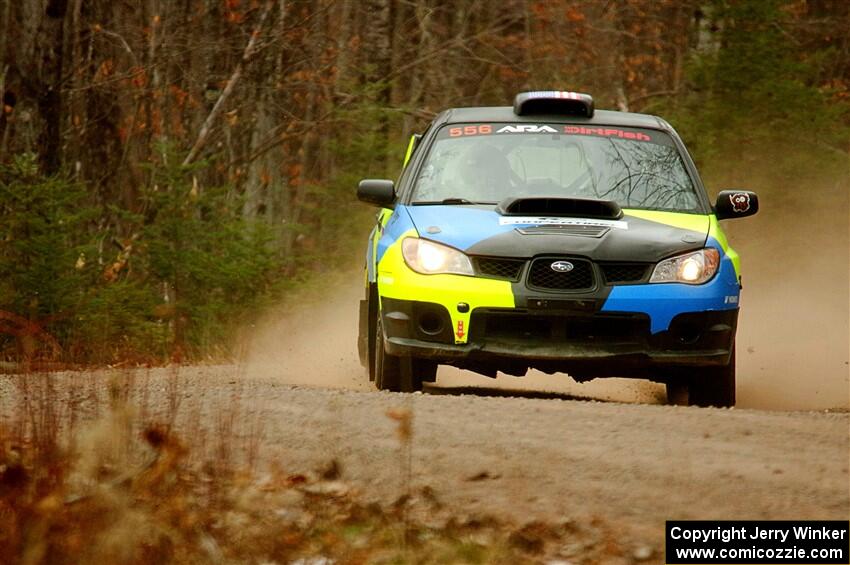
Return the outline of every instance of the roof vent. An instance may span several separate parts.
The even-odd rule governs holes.
[[[562,91],[534,91],[520,93],[516,95],[514,103],[514,112],[518,115],[532,115],[536,114],[557,115],[570,115],[591,118],[594,113],[594,102],[592,96],[582,93]]]

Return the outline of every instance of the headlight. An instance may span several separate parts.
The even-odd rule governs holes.
[[[457,250],[437,243],[422,239],[409,237],[403,240],[402,245],[403,256],[406,263],[414,271],[424,274],[452,274],[471,275],[475,274],[468,256]]]
[[[713,248],[707,248],[664,260],[657,264],[650,279],[650,283],[662,283],[675,282],[691,284],[701,284],[711,279],[717,271],[719,264],[719,252]]]

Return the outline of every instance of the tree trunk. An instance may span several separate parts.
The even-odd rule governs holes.
[[[245,66],[253,57],[262,29],[269,14],[274,6],[274,2],[267,2],[254,31],[249,38],[241,59],[235,68],[225,87],[201,127],[196,140],[182,164],[186,166],[194,161],[205,144],[215,122],[242,76]]]
[[[366,12],[369,16],[364,34],[366,58],[368,62],[365,77],[366,84],[371,95],[371,101],[376,108],[385,108],[389,107],[391,96],[391,88],[388,80],[391,70],[391,13],[389,0],[367,0],[364,4]],[[375,156],[374,160],[379,170],[385,171],[387,164],[387,142],[389,135],[389,121],[386,112],[380,112],[377,121],[376,132]]]
[[[53,174],[59,171],[61,164],[63,106],[62,91],[62,82],[64,51],[64,21],[67,10],[67,0],[48,0],[40,28],[38,47],[41,65],[39,80],[40,90],[38,101],[38,107],[43,124],[39,138],[39,146],[42,150],[40,154],[41,164],[46,174]]]

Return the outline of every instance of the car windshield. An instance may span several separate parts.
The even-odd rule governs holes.
[[[523,124],[469,124],[445,126],[439,131],[416,180],[411,201],[415,205],[446,203],[456,204],[497,203],[508,197],[557,197],[603,199],[617,202],[621,207],[682,212],[701,212],[701,203],[676,147],[669,135],[659,131],[607,126],[595,127],[559,124]]]

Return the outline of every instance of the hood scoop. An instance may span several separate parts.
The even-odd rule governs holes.
[[[501,202],[497,207],[497,212],[504,216],[532,216],[569,217],[593,219],[618,220],[623,217],[623,212],[617,203],[612,201],[589,199],[549,197],[517,198],[510,197]]]

